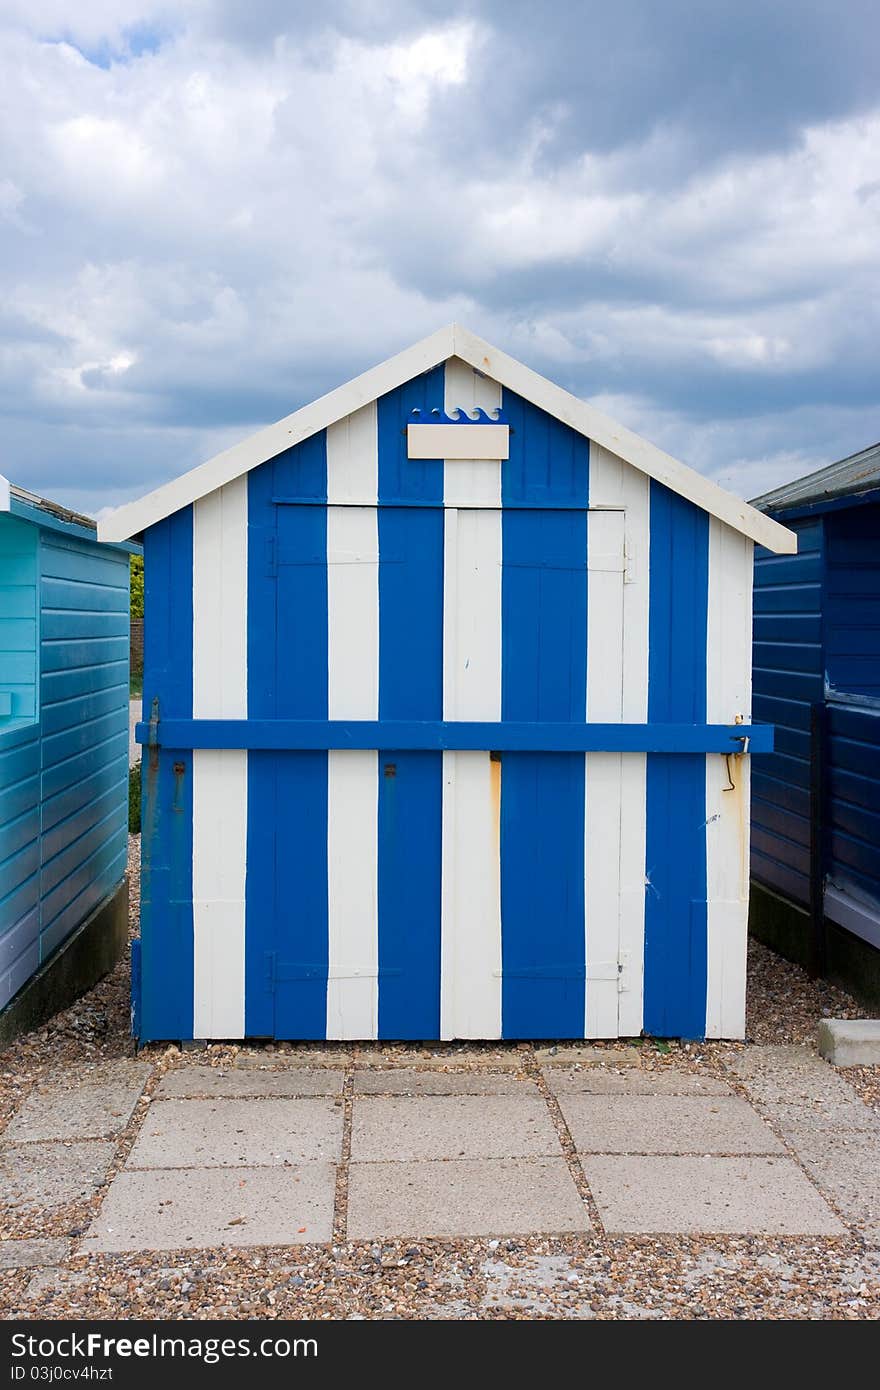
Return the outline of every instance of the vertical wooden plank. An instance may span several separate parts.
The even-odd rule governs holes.
[[[379,669],[378,526],[376,505],[378,458],[376,407],[375,402],[327,430],[327,488],[328,718],[377,720]],[[341,1039],[376,1038],[378,1027],[378,929],[377,752],[332,750],[328,751],[328,916],[329,958],[327,992],[327,1037]]]
[[[145,748],[142,761],[141,977],[140,1039],[145,1040],[191,1038],[193,1034],[193,951],[192,753],[188,750],[162,750],[154,761]],[[193,647],[193,511],[188,507],[146,530],[145,539],[144,712],[149,717],[154,697],[159,697],[162,713],[170,717],[192,717]],[[174,766],[184,768],[179,776]]]
[[[193,757],[193,839],[194,1037],[237,1038],[245,1036],[245,901],[248,787],[247,754],[244,750],[195,750]],[[242,477],[199,500],[193,507],[193,717],[247,718],[247,538],[248,496],[247,477]]]
[[[462,507],[475,506],[498,507],[501,503],[501,461],[483,460],[446,460],[444,466],[444,502],[447,507]],[[453,358],[446,362],[444,409],[448,414],[457,409],[471,410],[478,405],[488,412],[500,408],[502,401],[502,391],[499,384],[473,370],[469,365],[457,358]]]
[[[413,408],[431,409],[444,399],[443,365],[380,397],[377,408],[379,451],[380,653],[379,718],[439,719],[442,711],[443,605],[443,460],[409,460],[404,429]],[[379,1035],[386,1038],[439,1037],[440,998],[442,753],[379,749]]]
[[[647,759],[644,1027],[651,1035],[703,1038],[706,1024],[706,811],[705,754],[650,754]],[[652,480],[650,487],[650,522],[651,526],[648,713],[650,722],[705,723],[709,518],[704,511]]]
[[[501,1036],[500,798],[501,765],[486,752],[447,751],[443,754],[441,984],[441,1037],[493,1038]],[[444,719],[498,721],[501,708],[501,510],[446,510],[444,537]]]
[[[643,995],[646,760],[643,753],[589,754],[586,759],[585,888],[588,978],[587,985],[586,1036],[635,1036],[641,1032]],[[588,625],[590,648],[587,666],[587,718],[596,721],[641,723],[647,719],[649,479],[600,446],[591,443],[590,462],[590,508],[622,508],[622,512],[591,511],[589,518]],[[615,556],[621,546],[625,570],[616,574],[602,555]],[[617,959],[623,968],[620,982],[615,982],[609,964]],[[607,530],[614,516],[621,516],[623,535]]]
[[[620,833],[622,754],[596,753],[585,757],[585,846],[584,853],[586,958],[585,1037],[614,1037],[618,1033],[618,967],[620,922]],[[605,451],[592,451],[590,463],[590,511],[588,515],[588,622],[589,648],[587,663],[586,716],[589,722],[619,722],[622,716],[623,676],[624,512],[595,509],[613,504],[620,490],[620,467]]]
[[[504,1037],[582,1037],[584,1022],[585,941],[584,936],[584,758],[582,754],[504,753],[502,764],[501,839],[502,945],[502,1023]],[[587,673],[587,510],[552,510],[506,507],[503,514],[502,647],[502,719],[540,721],[583,719]]]
[[[750,757],[731,758],[729,779],[726,759],[718,755],[706,756],[707,960],[706,1034],[710,1037],[741,1038],[745,1033],[746,954],[747,950],[750,783]],[[709,590],[707,644],[707,722],[732,723],[740,715],[747,723],[751,714],[751,617],[753,562],[753,542],[713,517],[709,528]]]

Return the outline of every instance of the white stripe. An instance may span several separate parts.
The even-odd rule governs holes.
[[[327,513],[328,656],[328,710],[330,719],[378,719],[379,618],[378,599],[378,542],[377,511],[376,507],[348,507],[328,506]]]
[[[247,831],[247,751],[238,750],[195,750],[193,756],[193,884],[194,974],[193,1034],[198,1038],[241,1038],[245,1028],[245,903]],[[247,477],[242,477],[194,503],[193,513],[193,718],[247,718]]]
[[[447,507],[485,506],[496,507],[501,506],[501,461],[447,459],[444,468],[444,502]],[[444,408],[447,414],[459,407],[469,411],[478,405],[488,412],[502,405],[502,390],[498,383],[476,372],[460,359],[452,357],[445,364],[445,393]],[[465,428],[451,425],[450,429]],[[492,427],[480,426],[484,430]]]
[[[501,1036],[500,801],[501,763],[491,761],[488,752],[447,751],[443,753],[441,987],[441,1038],[496,1038]],[[445,511],[444,602],[444,719],[498,721],[501,710],[501,511],[493,510]]]
[[[328,596],[328,710],[330,719],[378,719],[379,642],[377,483],[378,457],[376,408],[374,402],[327,431],[328,493],[327,530]],[[340,1039],[376,1038],[378,1031],[378,933],[377,752],[330,750],[328,754],[328,914],[329,958],[326,1037]],[[373,506],[337,505],[357,499]]]
[[[585,1036],[597,1037],[637,1035],[642,1027],[644,939],[644,876],[646,793],[646,762],[644,753],[599,753],[586,755],[585,796],[585,921],[587,966]],[[588,517],[588,598],[587,719],[592,722],[644,722],[647,717],[649,486],[647,478],[600,446],[590,444],[590,513]],[[614,980],[614,962],[623,969],[618,982]]]
[[[750,788],[750,758],[731,758],[729,779],[726,759],[718,754],[706,756],[707,931],[708,935],[706,1032],[708,1037],[741,1038],[745,1036],[746,957],[747,945]],[[739,715],[748,722],[751,708],[751,618],[753,562],[753,542],[714,517],[710,518],[707,644],[707,720],[711,723],[733,723]]]
[[[377,435],[377,403],[375,399],[360,409],[329,426],[326,434],[328,503],[339,505],[350,503],[375,504],[377,495],[378,456]]]
[[[328,904],[329,972],[327,992],[327,1037],[334,1039],[376,1039],[378,1022],[377,751],[329,750],[328,755]]]

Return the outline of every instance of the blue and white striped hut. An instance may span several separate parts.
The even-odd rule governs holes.
[[[749,726],[753,541],[783,553],[797,544],[789,531],[462,328],[452,325],[111,516],[100,531],[110,541],[143,535],[145,547],[145,787],[141,950],[134,983],[136,1028],[141,1038],[396,1039],[743,1035],[748,881],[749,753],[770,749],[772,730]]]

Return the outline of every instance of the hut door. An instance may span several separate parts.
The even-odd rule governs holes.
[[[553,724],[620,721],[623,704],[624,517],[621,511],[415,507],[328,507],[325,533],[318,508],[280,507],[277,552],[276,670],[288,672],[279,689],[277,712],[291,719],[372,722],[376,747],[262,754],[276,839],[268,874],[278,905],[267,977],[277,1037],[372,1038],[615,1036],[618,1030],[622,763],[634,755],[570,752],[553,746]],[[516,722],[521,742],[502,748],[459,747],[448,723],[503,725]],[[408,728],[406,747],[395,745],[395,729]],[[530,727],[546,750],[534,751]]]
[[[441,1036],[450,1037],[543,1037],[617,1034],[621,970],[619,942],[620,874],[620,788],[623,755],[532,751],[520,750],[443,753]],[[512,509],[502,512],[466,510],[446,512],[444,635],[444,718],[456,720],[508,720],[537,726],[583,720],[619,722],[623,707],[624,512]]]

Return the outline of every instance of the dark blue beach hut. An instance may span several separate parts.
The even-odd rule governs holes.
[[[880,443],[754,500],[753,505],[798,534],[798,554],[774,554],[756,547],[754,610],[754,718],[776,725],[776,751],[756,764],[753,775],[751,924],[753,932],[790,957],[840,981],[867,1000],[880,1003]]]

